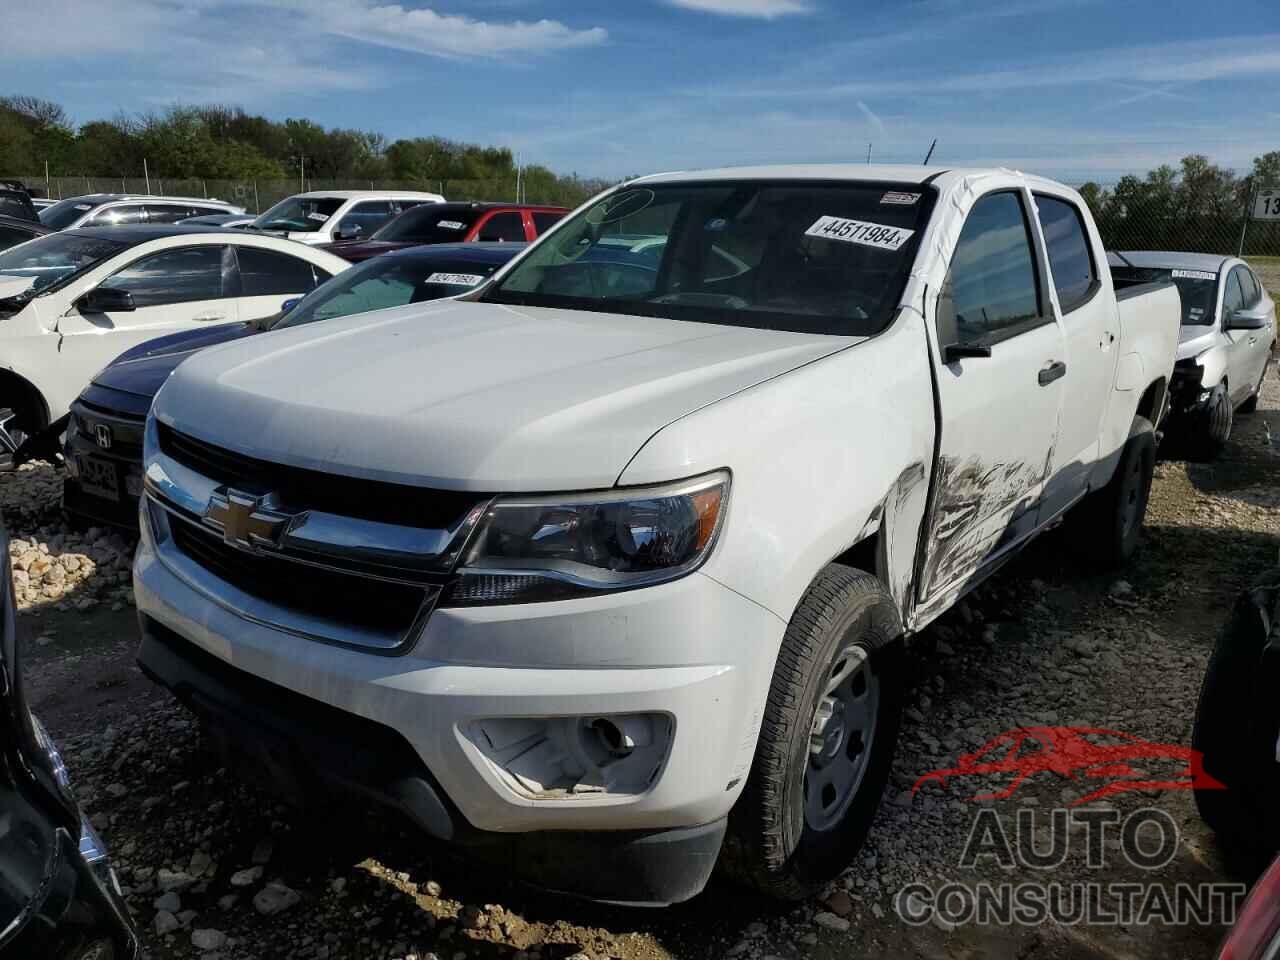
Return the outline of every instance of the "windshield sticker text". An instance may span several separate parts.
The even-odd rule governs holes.
[[[469,286],[474,286],[482,282],[485,278],[481,275],[455,273],[437,272],[430,275],[425,282],[429,284],[439,284]]]
[[[910,230],[857,220],[824,215],[805,231],[805,235],[825,239],[841,241],[893,251],[897,251],[915,232]]]
[[[882,204],[905,205],[913,205],[919,201],[921,194],[917,193],[891,191],[884,194],[879,202]]]
[[[1216,280],[1216,274],[1206,271],[1173,269],[1171,274],[1174,279],[1187,279],[1211,281]]]
[[[437,225],[439,228],[455,230],[463,229],[465,225],[464,223],[456,221],[438,221]]]
[[[312,212],[307,214],[307,218],[311,220],[323,223],[329,219],[329,215],[317,212]]]

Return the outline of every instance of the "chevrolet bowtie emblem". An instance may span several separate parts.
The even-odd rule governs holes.
[[[268,504],[270,497],[259,497],[229,488],[220,488],[211,495],[204,516],[205,525],[220,530],[226,543],[243,548],[265,545],[276,546],[291,517],[273,509]]]

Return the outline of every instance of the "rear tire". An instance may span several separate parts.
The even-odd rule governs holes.
[[[1139,544],[1154,471],[1156,446],[1154,427],[1145,417],[1136,416],[1113,476],[1106,486],[1088,495],[1076,510],[1076,515],[1068,520],[1072,527],[1072,538],[1083,553],[1091,560],[1105,567],[1116,567],[1124,564],[1132,557]]]
[[[905,684],[900,618],[886,590],[872,574],[834,563],[823,570],[809,588],[788,625],[772,681],[752,768],[743,792],[731,813],[720,866],[730,878],[777,899],[796,901],[815,894],[848,866],[866,838],[888,779],[898,735]]]
[[[1280,701],[1274,688],[1277,678],[1264,676],[1260,668],[1270,629],[1278,629],[1273,620],[1280,611],[1280,567],[1261,577],[1237,600],[1230,619],[1219,636],[1203,679],[1192,734],[1192,748],[1201,752],[1205,771],[1228,788],[1195,790],[1194,795],[1199,812],[1229,852],[1251,870],[1261,867],[1280,846],[1280,822],[1274,814],[1280,807],[1280,766],[1275,757],[1277,737],[1280,733]]]

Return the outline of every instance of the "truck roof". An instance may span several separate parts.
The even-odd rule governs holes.
[[[349,190],[336,190],[316,190],[290,195],[294,197],[310,198],[371,199],[383,198],[396,199],[423,199],[438,200],[441,195],[433,192],[398,190],[369,190],[365,189]]]
[[[822,163],[818,164],[786,164],[732,167],[671,172],[642,177],[632,183],[654,183],[726,180],[823,180],[914,183],[935,182],[944,185],[964,177],[998,173],[1015,174],[1033,185],[1037,183],[1061,189],[1064,185],[1046,178],[995,167],[975,168],[897,164]]]

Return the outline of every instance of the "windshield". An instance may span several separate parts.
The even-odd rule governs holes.
[[[312,322],[461,294],[481,284],[499,268],[500,264],[429,257],[383,257],[371,259],[339,274],[305,297],[276,323],[273,330]]]
[[[258,229],[293,232],[315,232],[322,228],[329,219],[344,203],[344,199],[328,197],[314,198],[290,197],[275,205],[259,216],[251,225]]]
[[[30,292],[39,293],[92,267],[96,264],[126,249],[127,244],[107,239],[66,234],[49,234],[0,253],[0,275],[36,278]]]
[[[1148,267],[1124,267],[1116,266],[1111,269],[1113,277],[1119,285],[1127,286],[1140,283],[1172,281],[1178,289],[1182,303],[1182,315],[1181,324],[1185,326],[1212,326],[1214,322],[1218,274],[1213,271]]]
[[[851,183],[741,181],[625,188],[609,195],[560,226],[484,298],[502,303],[612,312],[800,332],[839,335],[870,335],[883,329],[893,317],[933,197],[918,185]]]
[[[62,200],[40,209],[37,215],[43,224],[55,230],[61,230],[73,224],[105,201],[95,200],[81,197]]]
[[[461,241],[482,211],[456,208],[440,211],[432,203],[412,208],[389,222],[371,236],[371,240],[425,244]]]

